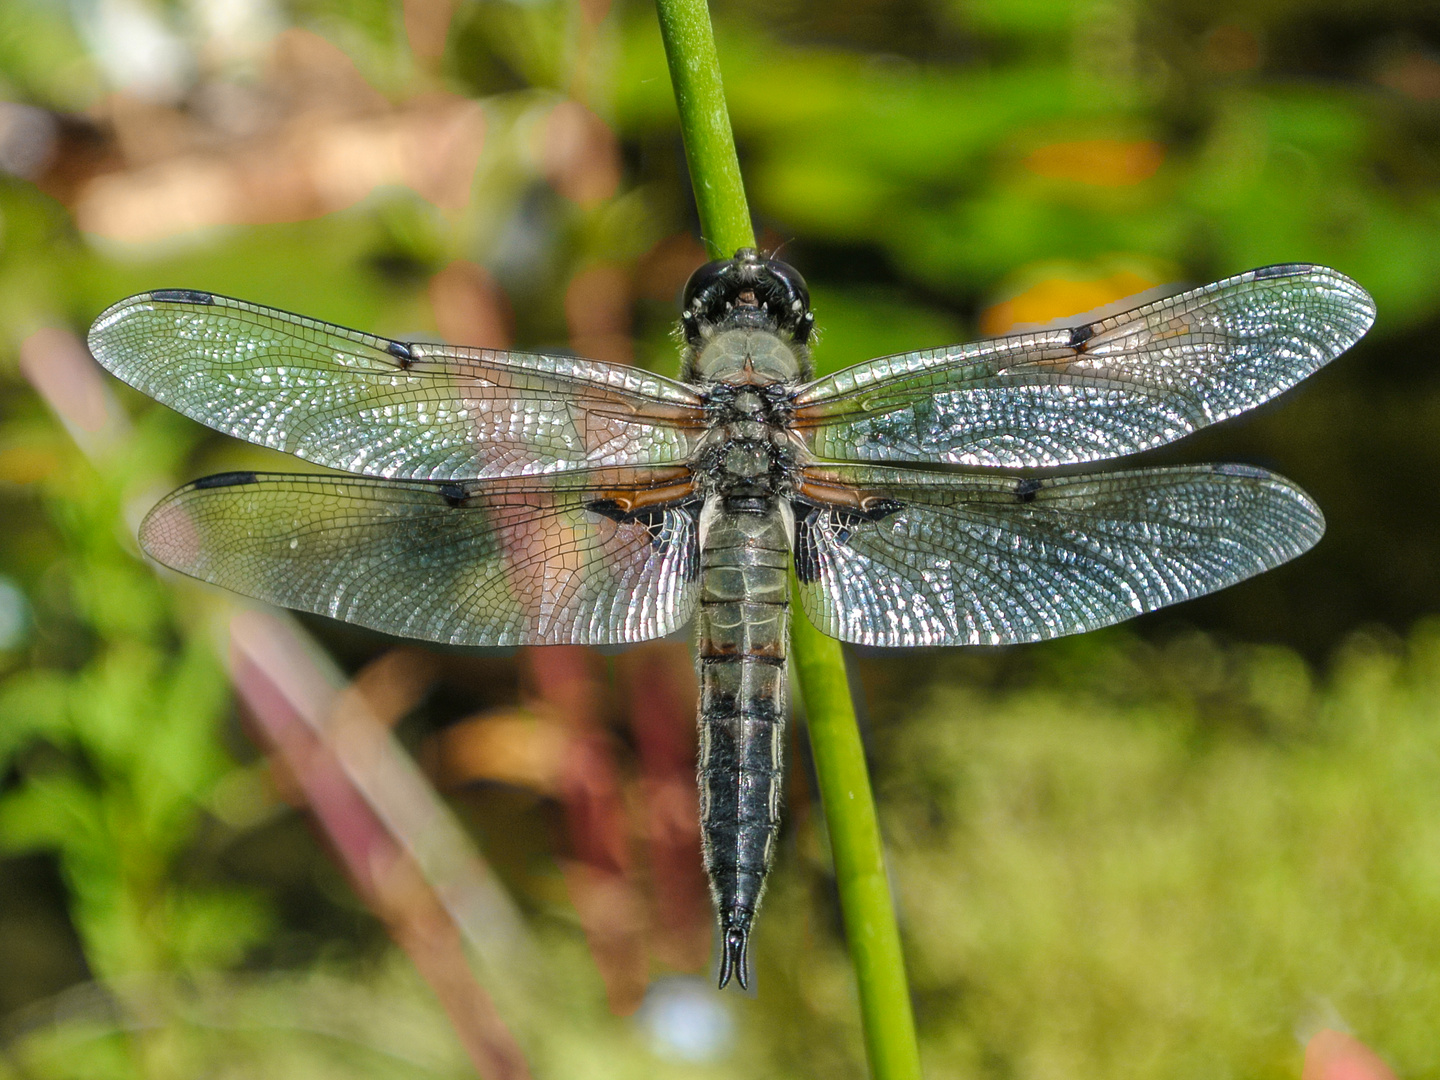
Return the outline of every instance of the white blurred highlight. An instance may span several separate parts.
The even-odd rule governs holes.
[[[80,21],[92,53],[112,85],[152,101],[172,101],[179,97],[193,76],[193,58],[185,42],[156,15],[160,8],[135,0],[97,0]]]
[[[662,978],[651,984],[636,1019],[647,1035],[653,1053],[662,1059],[692,1063],[714,1062],[728,1056],[733,1046],[735,1032],[727,998],[717,993],[707,980],[685,976]]]

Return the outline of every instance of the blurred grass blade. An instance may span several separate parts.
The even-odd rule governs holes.
[[[59,419],[81,450],[92,460],[113,453],[128,434],[128,419],[115,400],[105,380],[105,373],[91,356],[83,341],[71,331],[48,327],[35,332],[20,342],[19,366],[22,373]]]
[[[465,963],[463,943],[471,945],[496,983],[512,989],[536,968],[519,915],[487,872],[459,827],[359,694],[341,690],[341,679],[288,617],[245,611],[231,620],[232,677],[267,739],[292,774],[359,892],[383,921],[437,995],[482,1077],[508,1080],[530,1076],[517,1042],[506,1028],[491,999]]]
[[[332,742],[338,759],[369,805],[418,863],[464,931],[487,959],[506,967],[527,959],[528,941],[523,922],[508,897],[488,873],[463,832],[408,756],[401,752],[388,731],[376,721],[358,695],[339,695],[342,679],[291,620],[276,614],[243,611],[231,621],[231,636],[235,659],[253,665],[316,732]],[[523,950],[517,958],[505,954],[511,948]]]

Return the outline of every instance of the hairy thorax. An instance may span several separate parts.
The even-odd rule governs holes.
[[[788,497],[794,489],[793,477],[802,449],[788,430],[791,413],[789,400],[809,361],[804,351],[772,331],[745,327],[719,331],[692,353],[689,365],[697,382],[703,386],[711,420],[710,430],[697,448],[691,463],[706,492],[721,496],[731,511],[757,510],[777,497]]]
[[[778,382],[791,383],[808,376],[808,351],[784,338],[769,327],[741,326],[717,331],[692,352],[687,364],[689,381],[726,383],[733,385],[761,385]]]

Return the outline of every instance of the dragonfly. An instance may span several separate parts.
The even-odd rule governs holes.
[[[122,299],[99,316],[88,335],[94,357],[121,380],[206,426],[335,471],[324,474],[230,472],[198,479],[159,501],[139,527],[142,549],[162,565],[241,594],[401,636],[461,646],[614,645],[665,637],[693,622],[699,689],[698,788],[704,852],[720,930],[719,985],[749,982],[749,942],[781,822],[791,575],[802,611],[824,634],[865,647],[1025,643],[1088,631],[1228,586],[1299,556],[1321,539],[1325,520],[1315,503],[1290,480],[1244,464],[1206,464],[1055,475],[1034,473],[1156,448],[1269,400],[1350,348],[1374,322],[1374,301],[1355,281],[1309,263],[1265,266],[1116,315],[1074,325],[883,357],[815,378],[810,355],[815,325],[805,281],[795,268],[748,248],[697,269],[682,293],[680,378],[578,357],[394,340],[206,292],[167,288]]]

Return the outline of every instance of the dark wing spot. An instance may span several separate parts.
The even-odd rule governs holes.
[[[629,520],[643,527],[651,536],[653,541],[658,544],[664,536],[667,523],[667,512],[662,509],[652,509],[631,516]]]
[[[246,485],[256,483],[258,478],[256,472],[236,471],[207,476],[192,482],[191,487],[195,489],[207,489]]]
[[[387,345],[387,351],[398,360],[402,369],[408,369],[414,362],[415,358],[409,346],[401,342],[389,341]]]
[[[200,305],[214,305],[214,295],[207,292],[183,289],[162,289],[154,291],[150,294],[153,300],[160,301],[190,303]]]
[[[1255,269],[1252,273],[1254,281],[1275,278],[1295,276],[1309,272],[1314,268],[1312,264],[1278,264]]]
[[[458,483],[446,483],[439,486],[438,492],[447,504],[452,507],[464,506],[469,496],[466,486]]]
[[[670,523],[669,512],[678,507],[648,507],[635,511],[627,511],[615,500],[603,499],[586,503],[586,509],[619,524],[635,524],[645,529],[650,535],[653,544],[658,547],[666,540]]]
[[[1017,481],[1014,492],[1018,501],[1024,503],[1033,502],[1043,486],[1043,482],[1035,478],[1025,478]]]
[[[1235,463],[1220,463],[1212,466],[1213,473],[1217,475],[1264,479],[1270,478],[1270,474],[1265,470],[1252,466]]]
[[[699,580],[701,573],[697,523],[699,511],[703,503],[698,500],[687,504],[682,504],[675,508],[676,515],[684,515],[688,521],[682,520],[677,527],[690,527],[691,542],[685,546],[680,573],[685,582],[694,582]],[[657,539],[656,546],[661,546],[662,540]]]
[[[802,583],[811,583],[819,578],[819,547],[816,541],[816,532],[822,529],[827,531],[830,544],[845,545],[862,525],[876,523],[905,508],[903,502],[887,499],[871,499],[863,510],[831,505],[814,505],[796,524],[794,563],[798,580]]]
[[[629,513],[614,499],[600,499],[586,504],[586,509],[601,516],[618,523],[624,523],[630,520]]]
[[[855,516],[870,522],[878,522],[898,512],[904,508],[904,504],[896,500],[886,499],[874,499],[869,501],[864,511]]]
[[[1084,344],[1096,333],[1096,325],[1092,323],[1080,326],[1072,327],[1070,331],[1069,347],[1084,352]]]
[[[797,521],[793,559],[797,579],[802,584],[810,584],[819,579],[820,573],[818,553],[814,534],[820,518],[826,511],[818,507],[812,507],[804,517]]]

